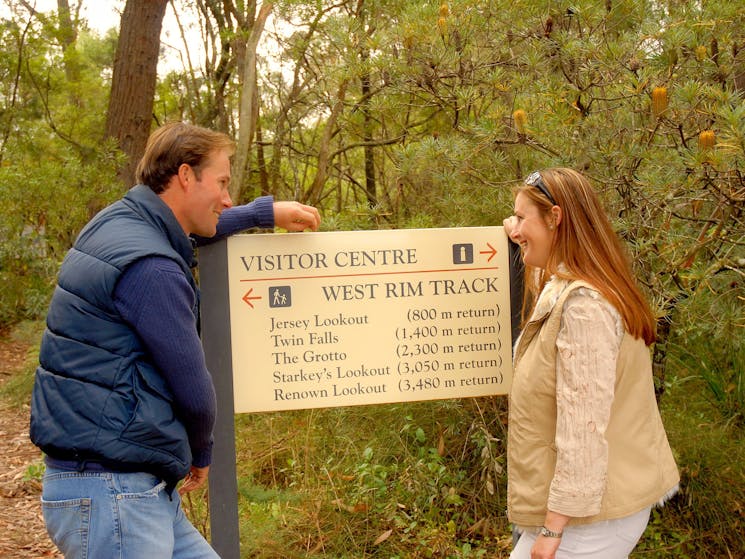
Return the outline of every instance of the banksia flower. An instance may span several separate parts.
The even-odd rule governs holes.
[[[698,143],[699,149],[703,151],[708,150],[714,147],[716,138],[713,130],[704,130],[700,132],[698,139]]]
[[[513,116],[514,121],[517,132],[521,135],[525,135],[526,133],[527,115],[525,111],[521,109],[517,109],[519,110],[514,111]]]
[[[440,31],[443,36],[447,31],[447,19],[444,17],[440,17],[437,22],[437,25]]]
[[[440,17],[447,17],[449,14],[449,7],[447,3],[443,3],[439,8],[439,13]]]
[[[695,50],[696,57],[699,61],[703,61],[706,57],[708,53],[708,48],[704,45],[699,45]]]
[[[655,87],[652,92],[652,112],[655,117],[660,117],[662,113],[666,110],[668,105],[668,101],[667,88],[663,87]]]

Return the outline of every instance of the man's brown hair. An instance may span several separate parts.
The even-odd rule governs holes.
[[[202,166],[214,151],[227,150],[231,156],[235,149],[235,143],[226,134],[182,122],[172,122],[164,125],[153,132],[147,142],[145,152],[136,169],[136,179],[138,183],[147,185],[157,194],[163,192],[171,178],[178,173],[179,167],[183,164],[190,164],[199,180]]]

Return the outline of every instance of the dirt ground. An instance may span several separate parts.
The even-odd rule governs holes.
[[[41,488],[40,481],[30,474],[41,464],[41,452],[29,441],[29,407],[27,403],[19,406],[0,401],[0,556],[4,559],[63,558],[46,533],[39,503]],[[0,385],[22,368],[26,359],[28,346],[0,335]]]

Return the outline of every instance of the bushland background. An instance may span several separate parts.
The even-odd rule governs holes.
[[[110,2],[121,14],[120,24],[103,33],[92,30],[80,7],[91,0],[62,0],[42,11],[30,0],[3,0],[0,24],[0,323],[2,327],[3,465],[13,464],[0,478],[3,499],[20,505],[1,515],[3,557],[53,556],[34,506],[43,469],[41,457],[26,441],[29,389],[45,311],[60,261],[85,221],[133,184],[133,169],[152,128],[169,120],[183,120],[225,131],[238,140],[232,195],[238,203],[266,193],[319,206],[327,230],[495,225],[511,212],[511,187],[532,170],[559,164],[576,168],[594,180],[658,316],[659,340],[653,349],[656,387],[662,414],[682,472],[682,492],[654,516],[633,557],[744,557],[745,544],[745,415],[745,7],[730,0],[461,0],[447,1],[350,0],[320,1],[165,0]],[[505,398],[479,399],[237,416],[242,554],[246,557],[507,557],[510,535],[505,516]],[[186,500],[189,516],[208,534],[207,493]],[[175,53],[178,64],[158,65],[165,52]],[[166,12],[176,25],[166,32],[161,28]]]

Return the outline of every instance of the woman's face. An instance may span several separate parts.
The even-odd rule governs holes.
[[[541,215],[538,206],[522,193],[518,193],[515,200],[514,214],[516,218],[510,234],[511,239],[521,246],[524,264],[539,268],[545,268],[547,263],[551,248],[554,232],[553,226]]]

